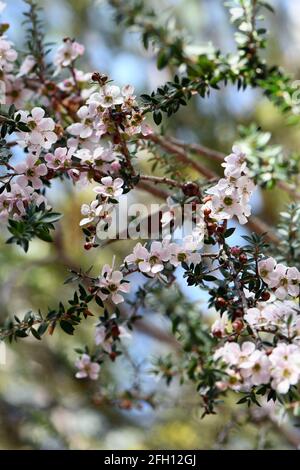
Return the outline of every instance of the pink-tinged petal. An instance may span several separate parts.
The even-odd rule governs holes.
[[[84,119],[88,116],[89,112],[89,110],[87,106],[82,106],[78,111],[77,113],[78,117],[82,120]]]
[[[42,131],[53,131],[55,128],[55,124],[53,120],[54,119],[48,118],[44,118],[40,124],[39,122],[39,129]]]
[[[101,183],[106,186],[111,186],[113,181],[111,176],[109,176],[101,178]]]
[[[25,162],[21,162],[21,163],[16,164],[14,168],[16,172],[17,173],[21,174],[26,172],[27,168],[27,166]]]
[[[114,196],[116,197],[120,196],[123,192],[123,190],[122,189],[118,189],[114,191]]]
[[[39,107],[36,107],[32,109],[31,114],[34,120],[37,121],[41,120],[44,116],[45,115],[45,111],[43,109]]]
[[[52,144],[56,142],[57,141],[57,137],[56,133],[51,131],[48,131],[44,133],[46,139]]]
[[[152,128],[148,125],[146,123],[142,123],[141,128],[142,135],[145,136],[151,135],[153,132]]]
[[[42,180],[41,182],[40,178],[36,177],[31,177],[30,180],[34,189],[41,189],[42,185]]]
[[[138,267],[141,272],[147,273],[151,271],[151,268],[150,263],[142,261],[144,262],[138,262]]]
[[[112,297],[112,301],[116,304],[118,304],[124,302],[124,299],[122,295],[115,293],[117,294],[113,294]]]
[[[241,349],[243,354],[250,354],[254,352],[255,351],[255,347],[254,343],[247,341],[244,344],[243,342]]]
[[[39,132],[34,130],[30,133],[29,137],[30,141],[33,145],[38,145],[42,146],[44,142],[44,140],[43,135]]]
[[[25,187],[28,185],[28,178],[24,175],[19,176],[16,180],[16,181],[20,186]]]
[[[75,123],[67,127],[67,131],[71,134],[77,136],[79,136],[82,130],[82,126],[83,127],[81,123]]]
[[[151,268],[151,272],[154,274],[158,274],[157,273],[162,271],[164,268],[165,267],[161,264],[157,264],[155,265]]]
[[[122,187],[124,183],[123,179],[119,178],[116,178],[114,181],[113,186],[116,188]]]
[[[119,271],[116,271],[112,273],[111,278],[112,283],[118,284],[123,278],[123,274]]]
[[[284,287],[280,287],[275,290],[275,294],[278,299],[283,300],[286,298],[287,294],[287,292],[285,288]]]
[[[91,136],[93,132],[93,129],[89,127],[83,127],[80,133],[80,137],[84,139],[85,138],[87,138]]]
[[[38,159],[37,155],[31,154],[29,154],[26,158],[27,167],[30,168],[32,168],[36,163]]]
[[[130,292],[131,288],[131,287],[130,283],[122,283],[119,287],[119,289],[118,290],[124,293],[126,293]]]
[[[44,176],[48,173],[47,166],[45,164],[41,164],[37,166],[36,170],[36,174],[40,176]]]

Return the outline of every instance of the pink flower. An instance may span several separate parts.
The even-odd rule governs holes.
[[[24,81],[22,79],[14,77],[13,75],[8,75],[5,82],[6,86],[6,104],[10,105],[11,104],[15,104],[16,107],[19,108],[23,106],[25,102],[29,100],[33,93],[32,91],[25,87]]]
[[[85,50],[84,46],[75,41],[74,41],[69,38],[64,39],[64,44],[59,47],[56,54],[54,59],[54,63],[58,69],[70,66],[77,58],[83,54]]]
[[[97,363],[92,361],[89,355],[87,354],[83,354],[80,359],[76,361],[75,365],[79,370],[76,374],[76,378],[82,379],[83,378],[89,378],[92,380],[97,380],[99,376],[100,369],[100,365]]]
[[[23,186],[27,185],[30,181],[34,189],[39,189],[43,186],[40,177],[46,175],[48,171],[46,165],[38,163],[38,157],[35,155],[29,154],[24,162],[17,164],[15,167],[16,172],[21,175],[17,179],[17,183]]]
[[[55,149],[54,154],[50,153],[46,154],[44,158],[47,163],[48,168],[50,168],[56,170],[59,168],[65,167],[69,167],[70,165],[72,153],[72,149],[69,150],[65,147],[59,147]]]
[[[17,111],[16,116],[20,115],[21,119],[21,122],[25,123],[29,128],[31,132],[16,132],[17,136],[21,138],[18,141],[19,145],[28,146],[30,150],[38,151],[42,148],[49,150],[52,145],[57,141],[57,135],[53,132],[55,128],[55,124],[52,118],[44,118],[45,112],[41,107],[36,107],[31,110],[31,114],[27,111]]]
[[[150,255],[148,251],[141,243],[137,243],[133,250],[132,254],[126,256],[124,261],[128,264],[135,264],[141,272],[149,272],[150,270],[150,265],[148,261]]]
[[[81,208],[81,214],[85,216],[80,222],[80,226],[81,226],[94,222],[98,221],[100,216],[103,209],[103,205],[99,205],[99,200],[95,200],[90,203],[92,204],[83,204]]]
[[[128,282],[124,282],[123,275],[120,271],[113,271],[109,265],[104,265],[101,275],[98,280],[96,285],[99,286],[98,295],[103,300],[111,299],[113,303],[118,304],[124,302],[124,297],[118,292],[127,293],[130,291],[130,285]]]

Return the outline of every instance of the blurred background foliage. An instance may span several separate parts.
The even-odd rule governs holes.
[[[233,406],[237,397],[230,397],[220,408],[220,414],[202,419],[197,393],[187,385],[180,386],[174,380],[168,388],[158,379],[148,374],[155,356],[173,353],[173,347],[162,334],[170,330],[169,322],[153,310],[145,313],[149,330],[134,332],[127,354],[103,371],[99,384],[74,379],[75,348],[93,341],[91,333],[95,318],[90,317],[73,338],[56,331],[53,337],[44,338],[42,342],[31,339],[6,348],[6,365],[0,366],[0,449],[29,449],[135,449],[292,448],[300,443],[300,437],[296,428],[284,423],[280,426],[262,412],[250,413],[242,406]],[[93,265],[96,272],[115,255],[121,260],[131,242],[119,242],[91,253],[84,251],[79,225],[81,203],[91,199],[89,189],[74,190],[70,185],[57,183],[51,194],[51,201],[56,210],[64,213],[53,245],[34,240],[27,255],[16,247],[4,245],[6,234],[2,233],[2,247],[0,251],[0,320],[13,313],[21,315],[28,310],[45,309],[71,294],[72,287],[62,285],[70,267]],[[145,52],[137,32],[125,30],[114,23],[114,13],[104,0],[47,0],[38,2],[43,6],[49,40],[58,44],[66,36],[74,37],[86,46],[86,55],[80,65],[83,70],[97,70],[108,74],[118,85],[133,84],[138,94],[151,91],[171,77],[171,70],[157,71],[155,58],[151,51]],[[286,153],[297,151],[300,143],[299,126],[286,126],[286,120],[258,90],[237,91],[233,86],[213,93],[207,101],[196,98],[164,124],[168,133],[190,142],[197,142],[227,152],[234,141],[239,138],[238,126],[253,123],[272,134],[271,143],[282,145]],[[164,15],[174,14],[180,26],[188,31],[192,44],[205,44],[210,41],[226,52],[234,49],[233,31],[228,19],[228,13],[221,0],[145,0],[145,4],[155,8]],[[273,0],[276,14],[268,14],[269,43],[265,53],[269,62],[283,65],[296,79],[300,77],[300,2],[289,0]],[[272,226],[286,201],[286,195],[277,188],[259,194],[255,201],[255,211]],[[4,17],[11,25],[9,35],[21,51],[24,32],[21,27],[23,4],[21,0],[9,1]],[[202,295],[190,288],[189,299],[209,323],[215,318],[213,312],[208,312]],[[137,389],[148,398],[144,401],[138,399],[131,408],[128,395]],[[140,193],[139,200],[149,201],[147,194]]]

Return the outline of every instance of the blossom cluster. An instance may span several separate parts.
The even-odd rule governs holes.
[[[258,267],[260,276],[270,289],[274,290],[274,292],[277,298],[283,300],[288,296],[297,297],[299,296],[300,274],[296,267],[287,267],[282,264],[277,264],[275,259],[273,257],[262,260],[258,263]]]
[[[223,389],[230,388],[236,391],[247,391],[251,390],[252,386],[266,385],[270,382],[272,388],[281,394],[286,394],[292,385],[296,385],[300,377],[300,348],[293,344],[280,343],[270,351],[265,351],[257,348],[253,342],[246,341],[241,344],[228,342],[221,348],[217,350],[214,356],[214,360],[219,360],[225,364],[225,368],[226,378],[218,383],[218,386]]]
[[[206,208],[211,209],[211,218],[218,220],[228,220],[236,216],[240,224],[245,224],[251,214],[250,198],[255,188],[255,184],[250,176],[245,154],[238,147],[234,145],[232,153],[225,158],[225,162],[221,165],[225,168],[224,173],[225,178],[220,179],[216,185],[208,189],[207,194],[211,195],[211,199],[206,202]]]
[[[151,277],[159,276],[165,268],[166,265],[168,264],[175,268],[183,263],[190,264],[192,263],[199,264],[201,260],[201,254],[198,252],[199,248],[198,242],[194,240],[193,236],[188,236],[184,238],[182,245],[170,242],[170,239],[166,238],[161,242],[159,241],[153,241],[148,249],[140,243],[137,243],[133,250],[133,252],[125,257],[125,263],[138,271]]]

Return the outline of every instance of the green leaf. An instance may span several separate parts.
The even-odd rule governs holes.
[[[74,331],[74,328],[70,322],[63,320],[60,321],[60,326],[64,332],[70,335],[73,335]]]

